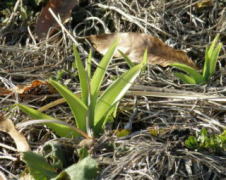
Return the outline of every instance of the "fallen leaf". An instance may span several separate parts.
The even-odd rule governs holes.
[[[12,93],[12,91],[4,88],[0,88],[0,96],[4,95],[8,95],[8,94]]]
[[[12,120],[9,119],[4,117],[4,116],[1,112],[0,115],[0,131],[6,132],[7,133],[11,136],[15,143],[18,151],[21,152],[25,152],[30,150],[29,144],[28,143],[26,139],[22,134],[17,131],[12,121]]]
[[[57,23],[49,11],[49,8],[51,8],[55,14],[60,16],[62,23],[70,16],[71,12],[75,5],[76,5],[80,2],[77,0],[49,0],[49,1],[43,9],[42,9],[37,21],[35,28],[35,33],[37,34],[38,38],[45,38],[47,34],[51,27],[57,27]],[[49,33],[53,33],[55,31],[51,30],[53,31]]]
[[[36,80],[26,85],[19,85],[9,89],[1,88],[0,89],[0,96],[11,94],[15,94],[14,93],[21,95],[30,94],[32,93],[29,91],[34,90],[36,93],[38,90],[38,88],[44,85],[45,86],[47,85],[49,89],[50,87],[50,85],[45,81]],[[35,94],[34,92],[33,94]]]
[[[148,58],[149,64],[156,64],[160,65],[164,67],[176,62],[185,64],[194,68],[198,69],[195,63],[187,56],[185,52],[170,47],[164,43],[159,39],[150,35],[142,33],[135,33],[129,32],[131,33],[117,33],[109,34],[95,35],[87,36],[86,38],[91,41],[94,47],[98,51],[102,54],[105,54],[108,49],[115,40],[118,39],[119,43],[114,55],[116,57],[123,57],[118,50],[122,51],[125,54],[134,62],[138,63],[142,61],[145,49],[149,50],[148,51]]]

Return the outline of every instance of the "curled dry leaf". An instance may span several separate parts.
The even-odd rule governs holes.
[[[185,52],[170,47],[164,43],[159,39],[150,35],[142,33],[135,33],[129,32],[131,33],[116,33],[110,34],[94,35],[88,36],[86,37],[101,54],[105,54],[107,50],[113,42],[117,39],[118,39],[119,43],[114,55],[116,57],[122,57],[120,53],[117,50],[121,51],[129,57],[133,62],[137,62],[138,63],[142,61],[144,52],[146,48],[148,51],[148,58],[149,64],[157,64],[165,67],[171,64],[176,62],[185,64],[194,68],[197,69],[197,67],[195,63],[187,56]]]
[[[17,131],[12,121],[12,120],[9,119],[4,117],[4,116],[1,112],[0,115],[0,131],[2,131],[8,133],[13,139],[16,145],[18,151],[21,152],[25,152],[30,150],[30,149],[29,145],[26,139],[22,134]]]
[[[34,92],[37,92],[38,88],[44,86],[48,86],[49,90],[52,91],[51,86],[47,83],[49,82],[39,80],[35,80],[30,83],[26,85],[19,85],[14,87],[10,89],[0,88],[0,96],[11,94],[15,94],[14,93],[21,95],[26,95],[27,93],[31,94],[31,90],[34,90]]]
[[[35,33],[37,34],[38,38],[45,38],[47,34],[51,27],[56,27],[57,25],[56,21],[55,20],[52,16],[50,12],[49,13],[49,9],[50,7],[57,16],[59,15],[63,23],[69,16],[70,16],[71,12],[75,5],[76,5],[80,2],[77,0],[49,0],[49,1],[46,6],[42,9],[37,21],[35,29]]]

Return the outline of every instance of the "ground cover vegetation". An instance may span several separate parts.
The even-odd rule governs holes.
[[[76,6],[71,11],[66,3],[59,4],[55,8],[63,7],[68,11],[60,21],[68,19],[63,27],[55,22],[54,28],[58,30],[51,30],[47,39],[43,38],[46,27],[42,26],[42,33],[37,31],[38,16],[42,8],[47,4],[54,1],[33,1],[12,0],[0,2],[0,158],[0,177],[11,179],[25,178],[46,179],[177,179],[221,179],[226,177],[226,129],[225,102],[226,18],[225,1],[200,0],[166,1],[168,0],[137,1],[133,0],[123,1],[78,1],[71,3]],[[135,32],[138,34],[117,34],[105,35],[106,33]],[[127,54],[126,50],[130,44],[126,39],[135,39]],[[136,42],[141,50],[136,51]],[[116,47],[121,47],[120,52]],[[164,54],[165,49],[168,54]]]

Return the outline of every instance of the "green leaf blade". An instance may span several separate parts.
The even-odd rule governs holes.
[[[91,80],[91,93],[94,97],[95,96],[97,95],[99,91],[103,80],[107,69],[112,58],[118,43],[118,41],[115,41],[112,45],[108,50],[100,62]]]
[[[58,135],[62,137],[78,137],[79,135],[76,131],[68,126],[62,124],[54,123],[42,123],[44,124]],[[55,118],[51,116],[45,115],[47,114],[42,113],[39,111],[25,105],[20,104],[16,105],[25,113],[34,119],[41,119],[54,120]]]
[[[86,129],[86,120],[87,107],[83,102],[83,101],[79,99],[76,95],[67,88],[59,83],[53,80],[49,80],[49,82],[64,98],[68,104],[71,110],[76,122],[77,127],[83,131],[87,130]]]
[[[218,33],[212,42],[211,42],[210,46],[207,47],[205,53],[205,61],[203,69],[203,77],[207,82],[211,76],[215,73],[216,69],[217,60],[220,52],[223,45],[222,43],[218,43],[219,39],[219,35]]]
[[[135,65],[129,57],[121,51],[119,50],[118,50],[120,54],[124,59],[130,68],[132,68],[134,65],[135,67]]]
[[[58,173],[56,171],[50,164],[49,165],[45,158],[35,153],[31,152],[24,152],[22,158],[25,162],[27,165],[29,169],[30,173],[33,177],[36,180],[47,180],[56,177]]]
[[[94,127],[98,129],[103,125],[104,117],[108,112],[125,94],[132,85],[132,84],[138,76],[141,71],[143,67],[146,63],[146,58],[144,58],[143,62],[135,66],[126,72],[124,73],[110,85],[98,99],[98,100],[95,111],[95,115],[94,124],[96,127]]]
[[[197,84],[195,79],[183,73],[176,73],[178,72],[174,73],[176,77],[177,77],[183,81],[184,83],[189,84]]]
[[[97,178],[98,170],[98,164],[94,159],[89,156],[88,156],[77,163],[70,166],[60,173],[57,177],[52,179],[53,180],[71,179],[72,180],[92,180]]]
[[[189,66],[188,66],[184,64],[177,63],[174,63],[170,65],[174,67],[175,67],[185,72],[189,75],[190,75],[191,78],[195,80],[196,84],[201,84],[205,82],[205,80],[204,80],[202,75],[194,69]]]
[[[220,52],[223,45],[222,43],[221,44],[220,42],[214,50],[211,57],[210,62],[210,75],[213,75],[215,73],[216,69],[217,60]]]
[[[75,60],[74,64],[73,64],[75,69],[79,70],[78,71],[79,78],[81,89],[82,98],[84,103],[87,104],[88,88],[87,77],[87,73],[84,67],[79,54],[77,49],[75,45],[74,44],[73,48]]]

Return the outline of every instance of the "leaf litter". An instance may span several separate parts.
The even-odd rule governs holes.
[[[184,147],[184,142],[189,135],[193,135],[204,127],[211,133],[220,133],[225,125],[225,112],[226,108],[225,93],[225,34],[226,27],[225,20],[225,1],[212,1],[211,5],[197,4],[205,1],[160,1],[155,0],[151,1],[98,1],[82,2],[72,10],[72,22],[64,25],[80,45],[80,52],[84,58],[88,55],[88,51],[91,46],[84,38],[85,36],[122,32],[136,32],[151,35],[161,40],[171,47],[186,52],[199,67],[203,66],[205,48],[211,41],[217,33],[219,33],[224,46],[218,62],[217,72],[206,86],[181,84],[173,75],[170,67],[150,66],[147,71],[143,73],[131,89],[132,93],[128,94],[123,100],[120,106],[120,110],[116,120],[96,142],[91,150],[94,157],[99,160],[102,170],[100,175],[101,179],[124,179],[128,178],[137,179],[145,179],[178,178],[185,179],[189,176],[193,178],[212,178],[221,179],[226,177],[225,165],[226,159],[225,155],[210,154],[206,152],[191,151]],[[35,80],[45,80],[52,76],[58,78],[76,92],[79,91],[78,79],[73,78],[72,65],[73,61],[72,50],[73,42],[65,32],[58,32],[48,39],[38,42],[34,41],[33,31],[27,31],[27,24],[32,24],[36,22],[37,16],[30,16],[22,21],[27,23],[19,23],[21,17],[16,15],[21,13],[20,6],[15,5],[10,22],[0,29],[1,34],[0,43],[0,76],[6,79],[8,83],[16,86],[22,84],[26,85]],[[9,113],[12,119],[19,123],[27,118],[15,108],[8,109],[15,103],[22,102],[39,108],[60,98],[58,94],[37,94],[32,98],[25,99],[17,96],[0,96],[1,107],[0,111]],[[23,129],[32,149],[36,149],[51,139],[60,139],[43,126],[35,126]],[[18,177],[24,167],[23,163],[14,163],[16,155],[11,150],[1,146],[0,151],[10,154],[11,159],[1,159],[1,171],[9,177]],[[128,65],[117,57],[110,67],[104,87],[111,83],[110,78],[125,71]],[[72,123],[68,107],[62,104],[47,109],[48,113],[66,121]],[[132,131],[127,137],[115,137],[112,130],[123,129],[132,116]],[[0,140],[5,144],[10,145],[11,141],[7,135],[1,133]],[[159,129],[159,134],[155,132],[150,135],[149,129]],[[100,55],[96,53],[93,62],[99,60]],[[0,87],[5,87],[5,83],[1,82]],[[134,116],[134,106],[137,110]],[[66,142],[65,138],[60,140]]]

